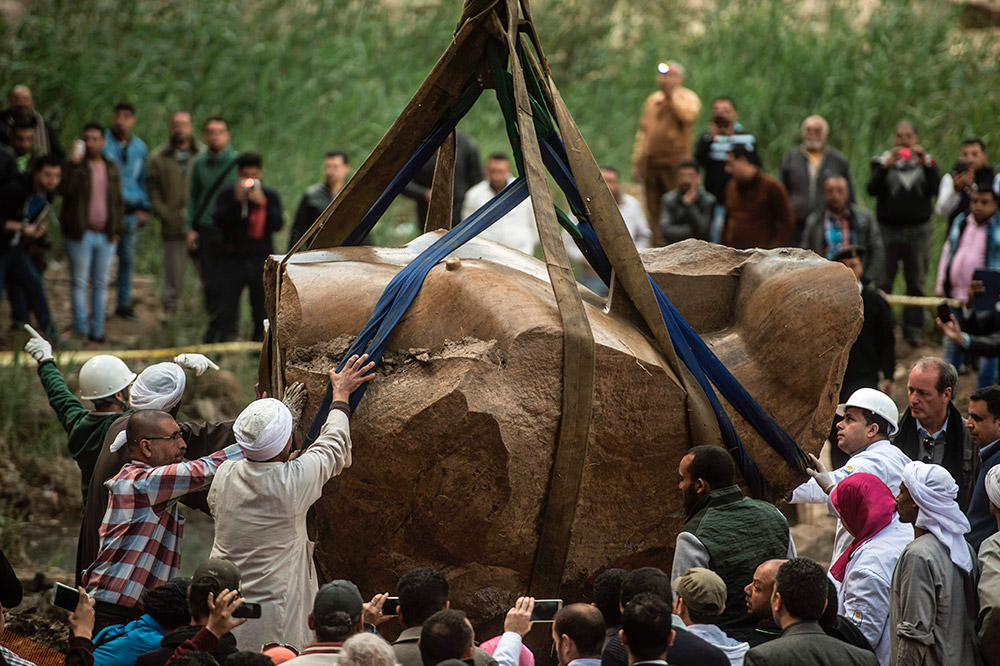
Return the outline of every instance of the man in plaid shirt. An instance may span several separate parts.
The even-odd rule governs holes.
[[[126,428],[127,444],[131,460],[118,474],[105,483],[110,492],[107,510],[100,528],[100,550],[96,560],[83,575],[84,586],[95,599],[128,607],[136,607],[144,590],[153,588],[178,575],[180,560],[179,543],[183,533],[183,522],[177,511],[177,502],[187,493],[197,491],[209,485],[222,462],[244,458],[239,445],[233,445],[198,460],[184,460],[186,446],[176,421],[167,412],[145,410],[132,413]]]

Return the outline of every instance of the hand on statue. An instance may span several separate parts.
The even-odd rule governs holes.
[[[514,632],[519,634],[523,637],[529,632],[532,626],[531,617],[535,601],[533,597],[519,597],[516,601],[515,606],[508,611],[504,623],[504,632]]]
[[[823,491],[828,495],[836,485],[835,479],[819,458],[811,453],[807,455],[809,459],[811,467],[806,469],[807,474],[814,479]]]
[[[244,601],[237,590],[223,589],[217,596],[209,593],[207,601],[210,612],[209,618],[206,628],[217,637],[220,638],[235,628],[246,622],[248,618],[233,618],[232,614]]]
[[[333,391],[333,397],[334,401],[348,402],[351,394],[358,388],[374,378],[372,371],[375,366],[374,362],[366,362],[369,354],[364,354],[360,357],[354,355],[350,357],[342,370],[338,373],[334,367],[328,372]]]

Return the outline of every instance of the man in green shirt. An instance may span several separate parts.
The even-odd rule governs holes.
[[[81,492],[85,504],[94,466],[103,445],[107,431],[113,422],[123,414],[131,411],[128,407],[128,388],[137,377],[120,358],[108,355],[98,355],[87,361],[80,370],[79,378],[82,397],[93,402],[94,410],[90,410],[70,391],[53,358],[52,345],[29,326],[25,327],[32,335],[24,349],[38,362],[38,373],[50,404],[68,435],[68,450],[81,469]]]
[[[189,252],[197,254],[196,264],[199,268],[203,289],[205,309],[210,316],[216,308],[215,271],[221,249],[221,237],[212,220],[212,214],[215,208],[215,199],[219,191],[235,183],[237,177],[234,167],[237,154],[231,144],[227,121],[219,117],[210,117],[203,124],[203,139],[207,149],[193,158],[190,167],[190,178],[187,208],[187,240]]]

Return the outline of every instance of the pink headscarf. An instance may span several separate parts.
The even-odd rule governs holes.
[[[853,541],[841,556],[830,568],[830,574],[838,581],[843,581],[847,565],[854,552],[864,543],[877,534],[891,523],[896,509],[895,497],[882,480],[873,474],[858,472],[851,475],[838,483],[831,494],[832,503],[844,524],[854,536]]]

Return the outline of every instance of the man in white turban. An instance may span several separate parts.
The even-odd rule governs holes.
[[[978,635],[981,654],[987,666],[1000,666],[1000,531],[983,541],[979,551],[979,560],[981,575],[978,588],[979,598],[979,615],[980,627]],[[986,475],[985,486],[990,505],[990,510],[1000,529],[1000,464],[991,468]]]
[[[309,448],[292,453],[293,418],[288,408],[282,402],[267,397],[253,402],[238,417],[232,429],[247,459],[220,466],[207,498],[215,523],[215,537],[211,557],[225,559],[237,565],[242,575],[242,592],[247,601],[260,603],[262,616],[233,630],[239,644],[251,650],[273,641],[301,648],[313,641],[307,618],[319,585],[312,558],[314,545],[308,538],[305,517],[312,504],[319,499],[326,482],[352,464],[348,401],[352,392],[374,377],[367,355],[351,357],[339,373],[331,368],[329,376],[333,391],[333,405],[319,436]]]
[[[970,525],[957,504],[958,487],[950,473],[943,466],[915,461],[905,466],[897,502],[899,521],[914,524],[915,539],[901,552],[893,574],[890,608],[891,665],[973,666],[980,663],[976,632],[978,601],[976,591],[979,569],[975,554],[964,538]]]

